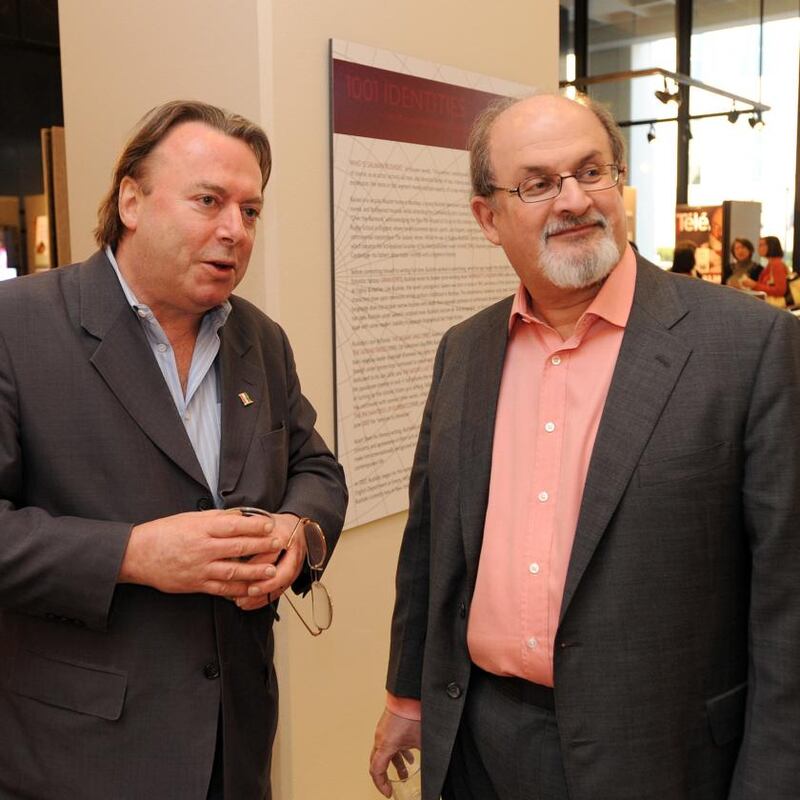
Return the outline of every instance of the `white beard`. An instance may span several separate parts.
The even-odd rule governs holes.
[[[538,262],[541,273],[554,286],[565,289],[575,289],[584,288],[598,283],[608,276],[620,260],[621,254],[605,217],[598,213],[581,217],[571,215],[548,225],[543,229],[540,240],[540,249]],[[560,231],[579,226],[599,222],[602,228],[602,235],[599,242],[575,242],[566,247],[559,248],[562,252],[556,253],[549,245],[549,236]]]

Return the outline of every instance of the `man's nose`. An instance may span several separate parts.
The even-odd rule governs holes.
[[[585,212],[593,202],[590,191],[588,193],[573,175],[562,177],[561,191],[554,201],[554,210],[557,212],[569,212],[579,215]]]
[[[241,210],[237,204],[231,203],[224,206],[219,215],[217,231],[220,238],[231,243],[237,243],[246,235],[246,231]]]

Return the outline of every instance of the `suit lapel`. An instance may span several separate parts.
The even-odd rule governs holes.
[[[686,345],[671,335],[668,329],[688,312],[680,300],[671,281],[665,280],[656,267],[638,259],[634,301],[600,423],[589,466],[566,582],[561,611],[562,620],[578,585],[627,487],[633,472],[691,351]]]
[[[259,416],[270,417],[269,397],[264,367],[255,356],[252,345],[241,328],[241,309],[234,308],[221,332],[220,364],[222,417],[219,489],[222,494],[231,492],[235,489],[247,456]]]
[[[482,542],[489,490],[496,411],[508,334],[508,324],[513,298],[509,298],[490,309],[475,332],[472,351],[468,355],[468,364],[464,390],[464,409],[461,424],[461,442],[459,471],[461,492],[460,499],[463,538],[469,585],[474,586]]]
[[[141,325],[126,300],[113,269],[103,253],[97,253],[82,268],[80,282],[80,325],[99,342],[89,359],[120,403],[154,444],[179,467],[201,485],[206,487],[206,481],[162,375],[154,359]]]

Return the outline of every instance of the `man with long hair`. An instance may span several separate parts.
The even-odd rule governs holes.
[[[289,343],[278,325],[233,292],[247,271],[271,166],[270,146],[264,131],[248,120],[204,103],[174,101],[147,114],[118,160],[111,188],[100,207],[96,253],[84,262],[0,285],[0,797],[35,800],[151,798],[155,800],[239,800],[270,797],[269,770],[278,713],[272,630],[278,598],[290,585],[300,591],[310,586],[303,518],[312,518],[333,547],[341,529],[347,496],[341,469],[315,429],[315,412],[301,392]],[[266,516],[230,512],[245,505],[272,512]]]

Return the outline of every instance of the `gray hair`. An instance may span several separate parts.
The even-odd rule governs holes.
[[[473,196],[491,197],[494,187],[494,180],[489,147],[491,130],[495,121],[504,112],[528,97],[500,97],[489,104],[475,119],[468,140],[468,147],[470,154],[470,171]],[[593,100],[586,94],[578,93],[573,101],[584,106],[593,113],[607,133],[611,147],[613,163],[621,166],[625,164],[625,142],[621,131],[609,109],[605,105]],[[541,94],[532,96],[541,96],[546,93]]]

